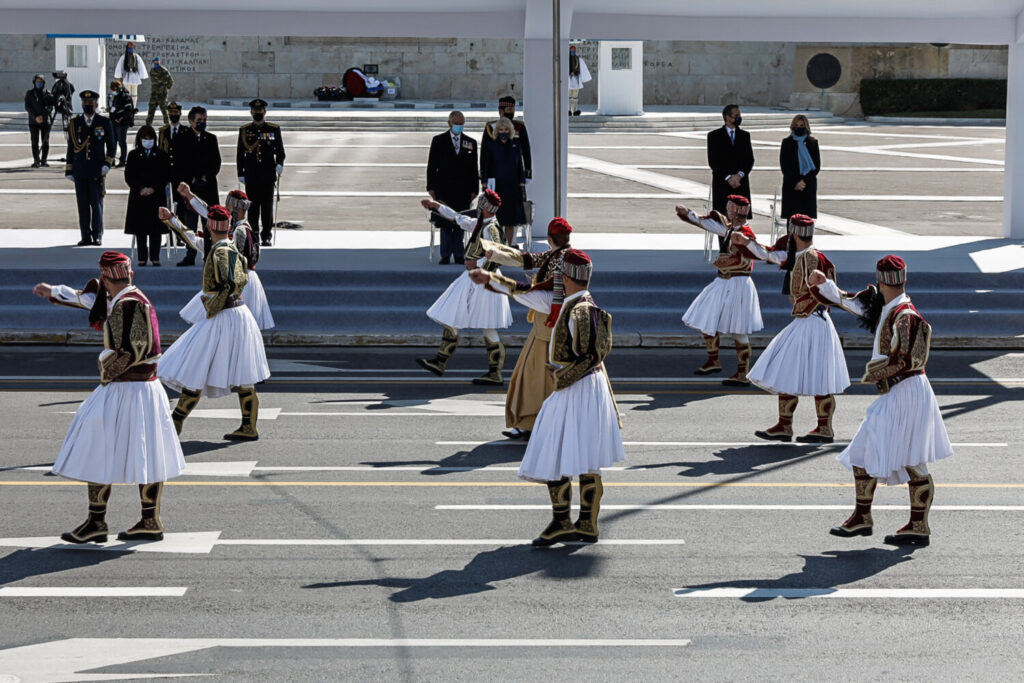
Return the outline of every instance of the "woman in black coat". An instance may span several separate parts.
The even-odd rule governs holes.
[[[811,137],[808,119],[801,114],[794,117],[791,124],[791,135],[782,141],[780,152],[780,165],[783,176],[781,217],[786,219],[795,214],[801,214],[817,218],[817,176],[821,166],[818,139]]]
[[[139,266],[145,266],[148,259],[155,266],[160,266],[160,249],[162,236],[169,231],[158,216],[158,210],[165,202],[165,187],[171,180],[170,158],[156,146],[156,134],[152,126],[145,125],[139,129],[136,136],[134,149],[129,153],[125,167],[125,180],[129,187],[129,195],[124,233],[136,236]]]
[[[489,139],[485,134],[483,144],[487,146],[487,154],[481,154],[481,178],[486,187],[492,187],[501,199],[501,206],[496,215],[499,223],[504,229],[508,243],[511,244],[515,233],[515,227],[526,223],[524,202],[525,180],[525,168],[519,140],[514,137],[514,126],[508,118],[500,118],[494,128],[497,139]]]

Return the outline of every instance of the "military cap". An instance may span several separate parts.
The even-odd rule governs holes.
[[[512,104],[512,105],[516,104],[516,98],[510,95],[506,95],[499,98],[499,104]]]
[[[172,101],[167,105],[167,109],[169,113],[173,113],[180,114],[182,110],[181,105],[176,102]]]
[[[265,108],[269,105],[266,101],[260,98],[255,98],[248,103],[249,108]]]
[[[80,97],[83,102],[87,100],[99,100],[99,95],[95,91],[89,90],[84,90],[80,92]]]

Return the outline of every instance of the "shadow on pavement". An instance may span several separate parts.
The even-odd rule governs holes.
[[[512,441],[508,442],[498,441],[477,446],[468,451],[462,450],[439,460],[379,461],[364,461],[360,464],[375,467],[400,466],[424,466],[424,475],[439,476],[458,473],[465,470],[426,469],[430,468],[444,468],[449,467],[479,469],[492,465],[505,464],[518,464],[522,459],[526,446],[526,441]]]
[[[426,599],[441,599],[479,593],[498,589],[492,583],[540,572],[547,578],[562,579],[584,578],[594,571],[601,558],[588,554],[573,557],[583,546],[577,545],[538,549],[525,545],[503,547],[479,553],[461,570],[443,570],[425,578],[383,578],[310,584],[302,587],[310,589],[339,588],[361,586],[377,586],[403,589],[389,596],[392,602],[414,602]]]
[[[110,560],[120,559],[126,555],[120,552],[106,552],[84,549],[79,550],[66,548],[54,549],[20,549],[0,558],[0,585],[11,584],[25,579],[48,574],[55,574],[94,566]],[[73,580],[69,585],[76,585]]]
[[[764,602],[780,597],[776,591],[784,589],[813,589],[810,594],[785,596],[787,600],[826,595],[834,588],[866,579],[881,573],[893,566],[912,559],[913,547],[898,547],[893,549],[872,548],[861,550],[831,550],[818,555],[804,555],[805,564],[802,570],[774,579],[756,579],[716,582],[691,586],[675,591],[678,597],[710,589],[723,588],[756,589],[751,593],[741,598],[744,602]]]

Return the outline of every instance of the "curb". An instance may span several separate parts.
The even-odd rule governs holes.
[[[440,333],[331,333],[272,331],[264,333],[264,344],[269,347],[434,347],[438,342]],[[102,345],[103,339],[101,333],[79,329],[65,330],[26,330],[0,330],[0,345]],[[614,334],[614,346],[624,348],[705,348],[702,338],[695,334],[624,332]],[[932,338],[932,348],[957,350],[976,349],[1024,350],[1024,336],[997,336],[973,335],[969,336],[937,336]],[[850,335],[840,334],[840,339],[844,348],[854,349],[871,348],[873,339],[865,334]],[[521,347],[529,335],[523,333],[502,334],[506,346]],[[484,347],[483,337],[477,334],[461,335],[460,345]],[[763,349],[775,335],[758,334],[750,336],[751,346]],[[161,341],[166,349],[181,333],[161,333]]]
[[[1006,118],[946,118],[869,116],[864,119],[872,123],[904,124],[909,125],[932,125],[965,126],[977,125],[992,126],[1006,126]]]

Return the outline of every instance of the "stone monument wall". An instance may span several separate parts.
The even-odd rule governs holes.
[[[521,99],[523,88],[522,41],[493,39],[318,38],[277,36],[220,37],[206,36],[149,36],[135,47],[148,64],[157,55],[176,79],[171,96],[190,103],[215,98],[263,98],[312,99],[312,90],[322,85],[336,85],[348,67],[378,64],[379,76],[399,80],[402,99],[493,101],[509,91]],[[861,78],[870,76],[1006,78],[1006,47],[954,45],[939,49],[929,45],[826,45],[762,42],[757,43],[650,41],[644,43],[644,104],[721,105],[734,101],[754,106],[772,106],[787,102],[797,107],[820,107],[851,115],[860,114],[855,92]],[[21,101],[35,73],[53,71],[55,41],[39,35],[8,35],[0,46],[0,101]],[[832,52],[844,66],[842,80],[824,95],[805,79],[806,62],[817,52]],[[597,104],[598,44],[585,41],[577,48],[595,78],[581,92],[581,104]],[[123,50],[123,41],[108,41],[108,81]],[[139,90],[144,103],[149,94],[148,80]]]

